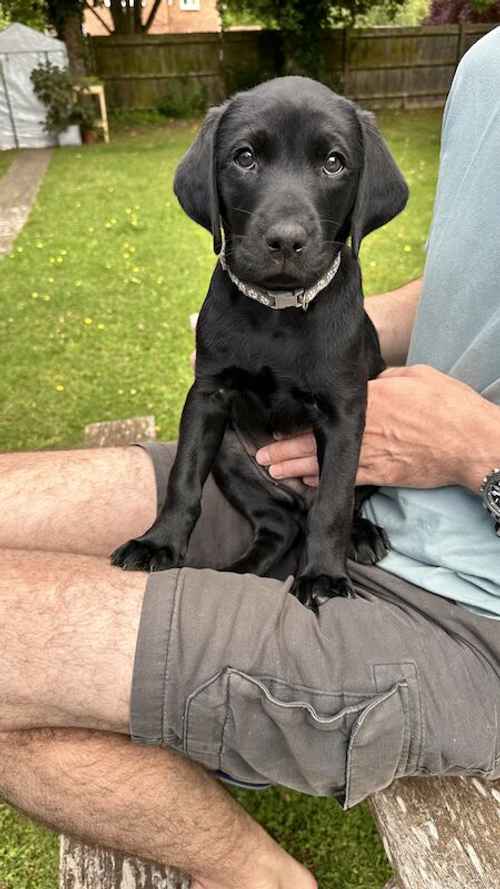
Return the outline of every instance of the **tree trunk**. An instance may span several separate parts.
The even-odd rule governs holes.
[[[82,17],[81,12],[75,12],[66,16],[58,29],[59,35],[66,45],[71,73],[76,77],[81,78],[87,75],[85,51],[82,32]]]
[[[111,0],[110,9],[111,16],[113,21],[114,31],[115,34],[134,34],[134,8],[130,6],[128,2],[123,8],[120,0]]]

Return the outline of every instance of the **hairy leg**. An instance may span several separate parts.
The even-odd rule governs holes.
[[[0,560],[0,637],[2,648],[0,679],[0,731],[54,726],[81,727],[128,733],[129,701],[134,655],[142,602],[147,576],[142,573],[126,573],[109,565],[106,560],[90,556],[50,553],[32,553],[19,550],[4,550]]]
[[[152,462],[140,447],[122,447],[79,450],[8,453],[0,454],[0,482],[2,513],[0,528],[0,549],[31,549],[97,555],[109,555],[117,545],[130,538],[141,534],[151,526],[156,515],[156,487]]]
[[[79,836],[88,843],[119,849],[129,854],[179,868],[194,877],[194,889],[312,889],[316,884],[311,875],[272,840],[205,770],[172,751],[137,746],[121,736],[77,730],[51,729],[0,734],[0,796],[33,818],[55,829]]]
[[[128,734],[129,702],[135,646],[146,575],[122,572],[96,557],[12,550],[3,552],[0,567],[0,614],[2,649],[0,685],[0,795],[36,819],[93,842],[181,868],[197,877],[197,889],[284,889],[285,885],[308,889],[314,885],[309,874],[274,843],[201,768],[171,751],[134,745],[122,735]]]

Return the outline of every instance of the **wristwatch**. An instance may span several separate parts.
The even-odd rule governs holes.
[[[490,514],[494,521],[496,534],[500,537],[500,468],[497,467],[485,476],[480,487],[480,493],[482,500],[483,506]]]

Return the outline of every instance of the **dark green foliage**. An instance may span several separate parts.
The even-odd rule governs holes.
[[[166,117],[179,118],[189,118],[203,113],[207,108],[209,103],[206,89],[203,84],[198,81],[191,79],[177,79],[171,82],[167,92],[157,104],[157,109],[160,114]]]
[[[42,31],[47,26],[47,12],[45,0],[1,0],[0,5],[0,28],[12,23],[17,22],[24,24],[29,27]]]
[[[50,134],[57,135],[71,125],[76,124],[87,130],[95,127],[96,116],[91,100],[77,94],[74,88],[75,84],[68,69],[61,68],[47,61],[32,70],[31,78],[36,96],[47,108],[45,128]]]
[[[338,24],[349,26],[354,25],[357,17],[366,13],[374,6],[385,6],[389,18],[394,15],[405,0],[379,0],[375,4],[369,0],[339,0],[335,3],[330,0],[218,0],[218,6],[224,23],[228,21],[234,22],[238,15],[248,18],[253,18],[266,27],[279,29],[281,36],[281,74],[303,74],[322,79],[324,64],[321,49],[321,35],[324,30]]]

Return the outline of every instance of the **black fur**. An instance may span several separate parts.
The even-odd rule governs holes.
[[[183,565],[191,532],[200,512],[201,490],[210,470],[230,501],[253,523],[254,543],[230,570],[268,575],[292,544],[304,539],[303,561],[293,590],[301,602],[315,610],[330,596],[351,594],[345,563],[348,555],[374,563],[386,552],[386,536],[359,515],[360,502],[369,492],[354,487],[366,409],[367,382],[383,369],[377,334],[364,310],[358,255],[362,237],[390,220],[405,207],[408,194],[406,185],[370,115],[317,82],[296,76],[269,81],[209,111],[199,136],[177,167],[174,190],[187,215],[212,232],[215,253],[220,252],[223,229],[227,262],[242,281],[274,290],[312,286],[326,271],[340,251],[341,263],[335,279],[314,300],[306,312],[297,307],[275,311],[243,295],[217,263],[198,321],[196,375],[182,414],[177,457],[170,478],[166,506],[148,533],[122,546],[112,556],[113,563],[129,569],[157,570]],[[275,485],[247,456],[276,433],[289,434],[310,428],[315,432],[321,481],[311,503],[311,491],[300,485]]]

